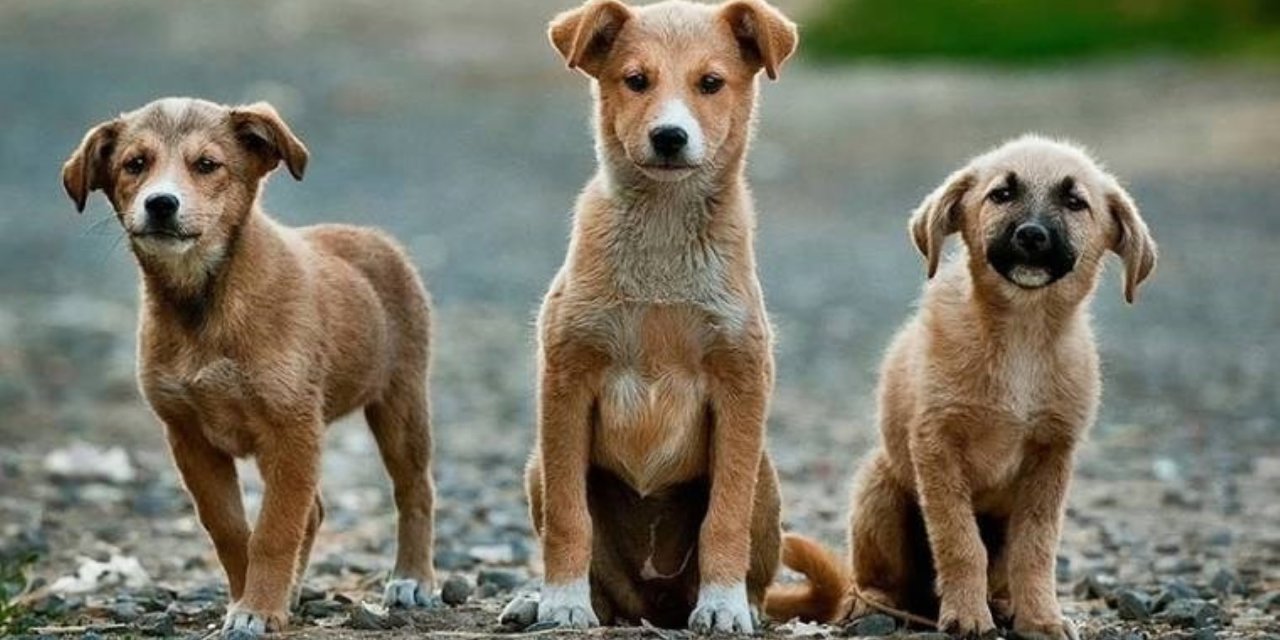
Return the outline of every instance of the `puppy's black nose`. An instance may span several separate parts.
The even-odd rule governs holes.
[[[683,128],[676,126],[660,126],[651,130],[649,135],[652,147],[659,156],[666,158],[674,157],[684,149],[688,142],[688,135]]]
[[[148,225],[165,225],[173,222],[180,204],[176,196],[166,193],[159,193],[148,196],[144,202],[144,206],[148,217]]]
[[[1030,255],[1041,254],[1050,249],[1050,236],[1048,230],[1039,223],[1027,222],[1018,226],[1014,233],[1014,241],[1018,248]]]

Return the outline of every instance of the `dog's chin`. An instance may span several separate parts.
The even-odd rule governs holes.
[[[185,254],[195,247],[200,236],[196,234],[154,233],[138,233],[131,235],[131,241],[135,250],[148,255],[161,256],[179,256]]]
[[[667,163],[634,163],[638,170],[648,178],[655,181],[672,183],[681,181],[693,175],[698,169],[698,165]]]
[[[1030,290],[1039,289],[1049,285],[1054,281],[1054,277],[1050,270],[1043,267],[1023,265],[1015,265],[1006,272],[1002,274],[1008,281],[1021,288]]]

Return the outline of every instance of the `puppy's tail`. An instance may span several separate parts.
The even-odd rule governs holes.
[[[795,584],[774,584],[766,592],[764,607],[766,612],[772,619],[782,621],[798,618],[808,621],[833,622],[843,618],[847,613],[848,604],[846,596],[851,585],[851,577],[843,562],[818,542],[806,537],[789,533],[784,536],[782,543],[782,562],[789,568],[802,574],[807,578],[807,582]]]

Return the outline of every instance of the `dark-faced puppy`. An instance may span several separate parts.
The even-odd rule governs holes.
[[[532,519],[542,542],[545,576],[537,618],[543,622],[577,627],[642,619],[705,631],[751,632],[754,614],[778,565],[779,505],[776,477],[765,447],[765,419],[773,382],[772,337],[753,259],[754,210],[743,173],[760,71],[773,78],[796,45],[795,27],[780,12],[760,0],[738,0],[712,6],[674,0],[636,8],[613,0],[594,0],[553,20],[549,39],[569,65],[592,79],[599,170],[578,199],[568,254],[544,301],[539,322],[539,438],[527,474]]]
[[[918,312],[895,337],[883,363],[878,400],[882,445],[862,464],[857,476],[850,520],[851,570],[839,567],[813,543],[797,537],[786,540],[786,563],[817,577],[811,585],[771,592],[767,609],[773,614],[835,619],[870,611],[873,603],[937,617],[940,629],[967,634],[986,633],[994,628],[991,605],[1013,616],[1015,630],[1061,638],[1069,633],[1055,594],[1055,556],[1076,444],[1095,419],[1102,384],[1088,310],[1108,250],[1120,255],[1125,265],[1124,294],[1129,302],[1155,266],[1156,247],[1133,201],[1120,185],[1077,146],[1028,135],[976,158],[927,197],[910,221],[912,239],[926,258],[930,277]],[[960,233],[966,249],[938,271],[945,237]]]
[[[268,104],[227,107],[199,100],[170,97],[93,127],[63,167],[63,184],[80,211],[92,191],[101,190],[110,201],[140,267],[142,282],[138,361],[141,390],[165,428],[173,456],[228,577],[232,599],[224,629],[253,634],[282,629],[324,511],[318,491],[321,447],[326,423],[363,407],[394,486],[400,526],[395,573],[385,592],[388,605],[424,605],[433,600],[431,442],[426,389],[429,331],[428,299],[418,276],[398,244],[378,231],[335,224],[289,229],[261,212],[258,197],[265,177],[282,163],[300,180],[307,164],[308,151]],[[266,489],[258,520],[252,530],[246,520],[234,463],[236,457],[256,457]]]

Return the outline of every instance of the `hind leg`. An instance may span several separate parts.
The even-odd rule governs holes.
[[[781,505],[777,476],[769,456],[765,453],[760,464],[753,510],[751,540],[751,560],[747,577],[748,600],[752,608],[753,617],[759,618],[766,590],[773,582],[779,566],[781,539],[780,509]]]
[[[899,608],[906,606],[909,593],[912,564],[909,520],[913,502],[909,494],[891,477],[888,460],[883,451],[876,451],[860,468],[855,478],[849,530],[854,582],[857,592],[849,617],[857,617],[875,612],[863,599],[868,599],[890,607]]]
[[[389,606],[436,606],[440,602],[434,594],[435,580],[433,564],[434,488],[430,473],[432,449],[428,404],[423,380],[419,377],[399,378],[403,382],[381,401],[367,406],[365,414],[394,487],[394,498],[398,513],[396,559],[392,577],[386,588],[383,601]]]

